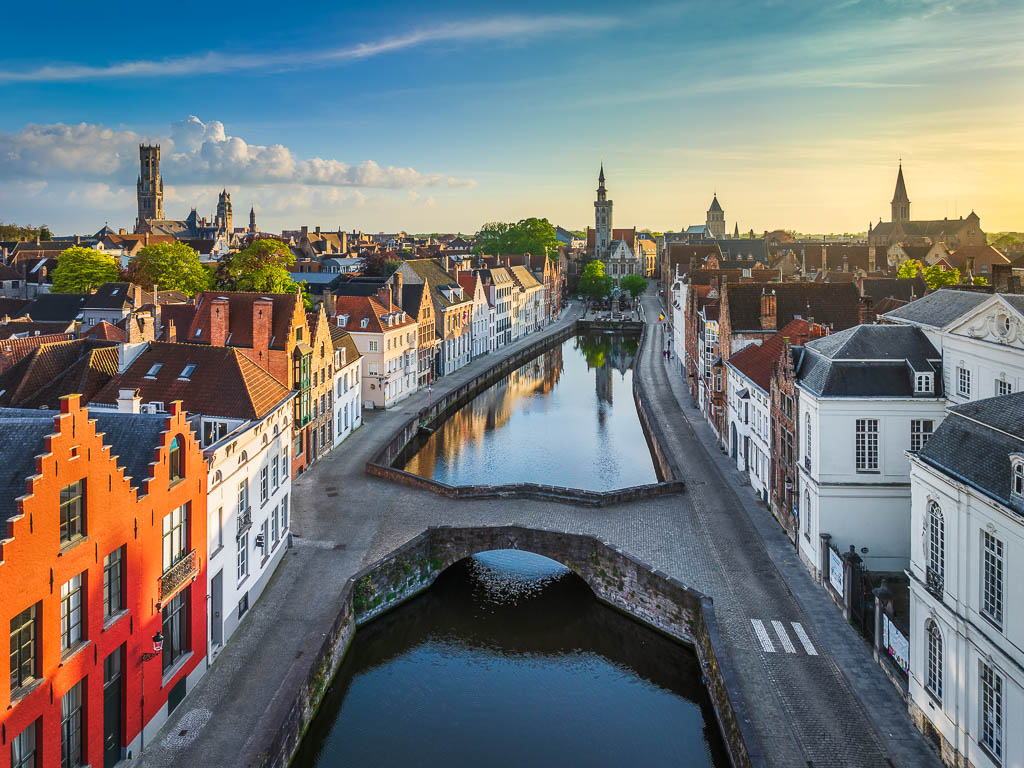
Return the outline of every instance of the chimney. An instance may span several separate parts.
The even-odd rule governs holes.
[[[848,256],[844,252],[842,262],[842,270],[844,273],[849,272]]]
[[[126,235],[127,233],[126,229],[124,228],[120,228],[118,234],[121,235]]]
[[[823,245],[821,247],[821,271],[826,272],[828,267],[827,266],[827,246]]]
[[[132,301],[133,307],[136,311],[143,305],[143,293],[141,285],[133,283],[131,284],[132,296]]]
[[[153,315],[147,311],[131,314],[126,321],[126,339],[128,344],[135,344],[153,341],[155,337],[155,327]]]
[[[77,245],[81,245],[81,236],[79,235],[75,235],[74,240],[75,244]]]
[[[320,226],[316,226],[315,229],[315,235],[318,236],[320,235],[321,231]]]
[[[377,298],[384,306],[386,310],[390,311],[392,304],[392,292],[390,284],[387,283],[380,287],[377,292]]]
[[[876,270],[876,246],[870,246],[868,250],[868,269],[869,273],[874,273]]]
[[[137,414],[141,412],[141,398],[137,389],[119,389],[119,393],[117,399],[117,411],[121,413],[130,413]]]
[[[229,333],[229,300],[225,297],[221,296],[214,299],[211,305],[210,326],[210,344],[213,346],[225,346]]]
[[[301,229],[301,236],[303,237],[307,237],[308,235],[308,226],[302,224]]]
[[[173,319],[169,319],[166,328],[165,337],[165,341],[172,343],[177,343],[176,332],[176,326]]]
[[[269,370],[269,348],[271,343],[273,315],[273,299],[266,297],[260,297],[254,301],[252,312],[252,349],[257,355],[256,363]]]
[[[777,297],[774,289],[769,293],[763,288],[761,299],[761,326],[762,330],[777,330]]]
[[[391,280],[393,284],[393,289],[392,293],[395,302],[401,309],[402,305],[402,300],[404,280],[404,276],[400,270],[396,270],[392,275]]]
[[[143,236],[143,240],[144,246],[148,246],[150,243],[150,234],[149,232],[145,232]]]
[[[337,298],[333,293],[328,292],[324,294],[323,299],[325,310],[328,316],[332,316],[336,313]]]

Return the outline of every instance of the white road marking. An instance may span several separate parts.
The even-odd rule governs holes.
[[[810,640],[810,639],[802,626],[799,622],[791,622],[794,630],[799,640],[807,654],[813,656],[818,655],[816,650]]]
[[[752,624],[759,641],[764,651],[768,653],[774,653],[775,649],[770,637],[762,621],[758,619],[751,619]]]
[[[772,624],[779,639],[786,653],[793,654],[797,652],[788,635],[782,622],[777,620],[772,620]]]

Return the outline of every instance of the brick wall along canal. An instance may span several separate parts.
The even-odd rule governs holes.
[[[366,765],[464,766],[728,766],[728,760],[696,657],[689,649],[599,603],[584,581],[550,559],[524,552],[503,550],[460,561],[445,571],[428,591],[359,629],[292,765],[303,768]]]
[[[608,334],[581,334],[570,338],[528,362],[460,408],[423,442],[403,467],[406,471],[452,485],[538,483],[601,491],[657,482],[657,476],[632,396],[633,365],[639,337]]]

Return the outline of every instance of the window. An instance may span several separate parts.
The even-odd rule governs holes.
[[[971,393],[971,374],[970,370],[962,367],[957,367],[958,394],[965,397],[970,397]]]
[[[981,701],[981,734],[980,743],[983,748],[998,761],[1002,759],[1003,729],[1003,710],[1002,697],[1003,681],[1001,676],[990,666],[981,661],[980,688],[979,692]]]
[[[805,490],[804,501],[804,506],[802,510],[799,510],[799,517],[801,520],[805,539],[810,540],[810,516],[811,504],[809,492]]]
[[[930,373],[917,373],[915,376],[915,393],[920,394],[925,394],[932,393],[933,389],[933,375]]]
[[[1003,543],[987,531],[982,531],[983,560],[982,589],[982,599],[981,614],[1000,627],[1003,619]]]
[[[873,472],[878,471],[878,421],[874,419],[856,419],[856,436],[855,449],[856,471],[861,472]]]
[[[36,723],[32,722],[11,741],[11,768],[37,768],[36,756],[37,748]]]
[[[83,765],[83,685],[84,681],[80,681],[62,697],[61,708],[61,768],[76,768]]]
[[[943,647],[941,634],[937,624],[934,620],[928,619],[925,625],[926,632],[927,654],[926,689],[931,693],[941,702],[942,696]]]
[[[162,654],[162,667],[165,672],[189,651],[188,619],[188,598],[192,587],[186,587],[169,601],[164,607],[162,613],[162,632],[164,639]]]
[[[271,458],[271,476],[272,488],[276,491],[280,483],[280,464],[279,457],[276,455]]]
[[[63,584],[61,588],[61,652],[66,653],[82,640],[83,628],[83,575],[79,574]]]
[[[1009,382],[1001,379],[995,381],[995,391],[997,396],[1002,396],[1012,394],[1013,390],[1012,384]]]
[[[370,340],[368,344],[368,348],[370,352],[374,352],[378,351],[378,342],[374,340]]]
[[[804,460],[806,471],[811,471],[812,435],[812,420],[810,415],[805,415],[805,443]]]
[[[182,440],[180,436],[175,436],[172,440],[169,452],[169,479],[172,484],[184,477],[183,454],[181,448]]]
[[[180,373],[178,378],[184,380],[189,380],[192,374],[196,368],[196,364],[187,364]]]
[[[920,451],[925,447],[933,432],[933,420],[911,420],[911,432],[910,451]]]
[[[302,455],[303,451],[303,433],[299,432],[295,438],[294,455],[298,456]]]
[[[124,580],[124,559],[123,555],[124,547],[119,547],[104,558],[103,583],[104,617],[108,618],[122,611],[125,607],[123,584]]]
[[[265,562],[269,554],[269,549],[268,520],[264,519],[261,526],[260,536],[257,538],[256,545],[261,547],[262,551],[262,561]]]
[[[11,693],[29,684],[35,680],[38,674],[37,669],[37,606],[33,605],[11,619],[10,630]]]
[[[281,530],[282,534],[288,530],[288,497],[286,494],[282,499],[280,507]]]
[[[282,482],[286,481],[289,475],[288,452],[287,446],[283,446],[281,454],[281,462]]]
[[[163,365],[162,363],[157,363],[150,368],[145,375],[145,378],[155,378]]]
[[[278,544],[280,536],[279,517],[277,509],[273,509],[270,516],[271,528],[271,536],[272,548]]]
[[[72,542],[84,536],[86,532],[85,519],[85,480],[83,479],[67,486],[60,491],[60,540],[62,545]]]
[[[248,562],[247,551],[248,533],[246,532],[237,537],[236,571],[238,583],[241,583],[248,576]]]
[[[1013,478],[1012,492],[1014,496],[1024,497],[1024,460],[1018,459],[1013,461],[1013,466],[1012,470]]]
[[[187,521],[187,505],[183,505],[162,518],[162,545],[163,571],[165,572],[184,557],[188,550]]]
[[[269,467],[265,465],[260,469],[260,495],[261,503],[266,503],[269,497]]]

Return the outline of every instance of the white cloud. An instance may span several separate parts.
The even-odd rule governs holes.
[[[449,22],[413,30],[404,34],[347,47],[282,54],[225,54],[217,52],[175,58],[121,62],[98,66],[71,63],[46,66],[30,70],[0,70],[0,83],[73,81],[219,74],[232,71],[284,71],[365,59],[429,43],[471,41],[505,41],[520,42],[540,36],[605,29],[618,24],[616,19],[604,16],[571,15],[524,16],[511,15],[475,20]]]
[[[148,138],[130,129],[112,129],[101,125],[81,124],[27,125],[16,133],[0,133],[0,180],[43,179],[120,184],[132,193],[138,170],[138,144],[143,141],[160,141],[162,148],[162,171],[167,185],[239,185],[297,184],[310,186],[404,189],[445,184],[450,188],[471,187],[476,183],[470,179],[457,179],[441,173],[425,173],[409,167],[383,166],[372,160],[351,164],[338,160],[317,157],[300,159],[288,148],[279,144],[266,146],[248,143],[240,137],[228,135],[222,122],[216,120],[204,122],[193,115],[171,125],[168,136]]]

